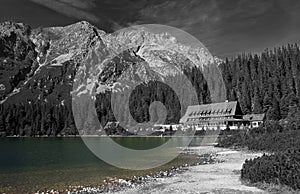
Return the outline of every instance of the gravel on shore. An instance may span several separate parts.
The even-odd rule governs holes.
[[[126,194],[131,194],[135,193],[139,194],[177,194],[188,193],[192,194],[197,193],[217,193],[256,194],[266,193],[266,192],[257,188],[243,185],[241,181],[239,172],[242,167],[242,165],[246,159],[257,157],[263,155],[260,153],[253,153],[243,150],[239,151],[223,148],[219,148],[211,146],[200,146],[198,147],[191,147],[180,150],[184,154],[196,154],[199,160],[197,164],[193,165],[187,164],[177,167],[173,167],[168,170],[162,170],[152,174],[137,177],[135,176],[130,179],[120,179],[116,177],[109,177],[104,180],[104,186],[95,187],[73,186],[64,191],[65,193],[72,194],[94,194],[103,193]],[[52,190],[45,192],[36,192],[46,194],[46,193],[53,194],[60,193],[60,192]]]

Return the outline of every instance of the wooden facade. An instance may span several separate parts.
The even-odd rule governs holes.
[[[180,124],[186,127],[191,127],[196,130],[221,130],[230,129],[232,130],[243,129],[249,125],[249,120],[245,120],[243,117],[243,114],[239,104],[237,101],[227,102],[207,104],[192,106],[188,106],[186,113],[180,120]]]

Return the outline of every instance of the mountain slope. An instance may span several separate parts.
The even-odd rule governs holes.
[[[176,123],[189,103],[205,103],[211,100],[208,88],[211,82],[206,82],[202,72],[209,63],[213,63],[215,59],[200,48],[193,49],[182,45],[177,42],[169,35],[155,35],[142,30],[117,34],[107,34],[86,22],[80,22],[69,26],[38,29],[32,29],[24,24],[6,23],[1,25],[0,35],[1,45],[0,49],[1,95],[1,104],[0,129],[4,131],[9,135],[56,135],[73,134],[77,133],[73,116],[71,92],[73,97],[92,92],[96,88],[95,101],[91,106],[96,107],[97,116],[103,127],[108,122],[116,119],[124,121],[125,127],[130,126],[130,122],[147,122],[151,121],[149,110],[151,102],[159,101],[167,107],[166,123]],[[182,76],[191,82],[196,91],[196,99],[191,95],[185,95],[186,100],[179,99],[173,88],[168,87],[164,82],[173,83],[177,80],[183,80]],[[111,107],[111,97],[121,91],[131,98],[126,100],[120,97],[115,98],[118,105],[125,107],[125,101],[130,105],[129,109],[116,111],[115,107]],[[194,92],[185,89],[190,87],[183,87],[180,81],[176,87],[180,94],[188,94]],[[93,134],[96,129],[88,130],[88,123],[84,123],[85,130],[81,133]],[[159,118],[154,119],[152,115],[152,122],[158,122]],[[113,115],[117,112],[125,112],[121,115]],[[129,119],[128,112],[132,113],[133,118]],[[176,48],[177,50],[170,52],[170,48]],[[112,58],[106,62],[102,60],[107,58]],[[186,103],[180,105],[181,100]],[[129,43],[134,43],[132,48]],[[151,96],[151,92],[157,94]]]

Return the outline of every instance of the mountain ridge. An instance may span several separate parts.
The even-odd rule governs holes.
[[[85,21],[62,27],[55,27],[32,29],[27,25],[6,22],[0,34],[1,45],[6,45],[0,56],[1,68],[1,75],[0,80],[3,87],[0,93],[2,115],[0,119],[3,130],[12,135],[22,134],[33,135],[77,134],[75,124],[72,114],[72,100],[71,91],[78,90],[81,94],[102,82],[106,87],[112,84],[121,76],[130,82],[134,78],[141,82],[160,79],[162,81],[167,77],[177,75],[171,72],[178,72],[182,67],[187,74],[198,74],[198,80],[205,80],[199,67],[202,67],[204,63],[215,60],[201,50],[191,49],[178,43],[170,36],[165,34],[159,35],[146,34],[143,30],[116,34],[107,34]],[[208,87],[206,82],[197,85],[199,102],[207,102],[209,98],[208,92],[200,89]],[[168,49],[169,44],[169,48],[174,46],[201,66],[196,65],[184,56],[160,50]],[[82,88],[74,88],[73,83],[82,71],[85,81]],[[153,40],[155,45],[127,48],[126,41],[133,42],[136,46]],[[104,77],[99,80],[96,76],[90,85],[86,76],[92,76],[96,71]],[[104,115],[97,114],[99,118],[107,117],[103,123],[114,119],[112,113]],[[106,64],[98,62],[110,56],[114,57],[113,61]],[[171,122],[176,122],[180,116],[174,116],[174,110],[170,117],[175,119]],[[146,113],[142,121],[149,120],[150,115]],[[18,32],[13,39],[8,32]],[[131,68],[132,72],[124,73],[126,68]],[[24,54],[23,58],[18,57],[18,52]],[[22,120],[18,123],[13,123],[13,120]],[[183,64],[178,66],[179,62]]]

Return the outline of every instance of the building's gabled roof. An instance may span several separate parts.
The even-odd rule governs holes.
[[[249,115],[244,115],[243,118],[244,120],[253,121],[263,121],[265,117],[265,114],[247,114]]]
[[[219,103],[207,104],[191,106],[188,107],[185,115],[180,119],[180,123],[184,123],[188,121],[186,120],[190,118],[209,117],[217,117],[232,116],[236,115],[237,107],[238,103],[237,101],[234,101],[230,102],[225,102]]]

